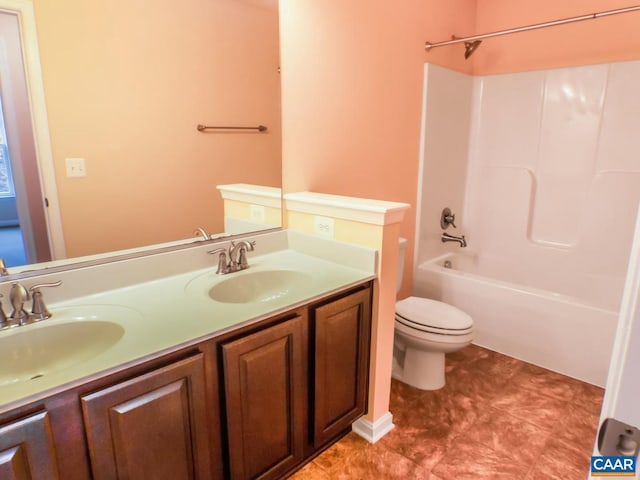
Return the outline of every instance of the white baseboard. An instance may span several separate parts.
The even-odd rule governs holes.
[[[389,411],[373,423],[363,418],[361,418],[352,424],[352,431],[371,443],[375,443],[395,427],[392,420],[392,414]]]

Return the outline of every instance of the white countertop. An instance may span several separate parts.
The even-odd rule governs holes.
[[[173,252],[169,261],[166,255],[155,260],[163,263],[159,271],[149,272],[147,279],[141,274],[140,269],[153,270],[154,258],[147,257],[142,261],[121,262],[120,267],[109,264],[90,268],[92,272],[65,272],[55,276],[66,277],[62,286],[43,293],[52,300],[47,304],[54,317],[41,322],[0,332],[0,339],[10,340],[12,336],[31,330],[53,328],[56,324],[85,321],[91,319],[116,323],[124,329],[124,335],[112,346],[91,358],[63,368],[44,371],[42,376],[32,380],[0,385],[0,412],[5,411],[58,392],[96,377],[181,348],[294,308],[326,295],[374,278],[376,269],[376,252],[371,250],[290,232],[278,232],[250,237],[270,247],[249,254],[249,269],[224,275],[215,275],[215,261],[205,252],[220,245],[211,243],[181,252]],[[281,296],[245,303],[224,303],[213,300],[208,293],[211,287],[235,277],[272,270],[292,270],[301,273],[303,281],[294,282]],[[33,279],[22,282],[26,286],[55,278]],[[76,297],[68,291],[62,295],[64,288],[82,293]],[[89,278],[95,278],[99,288],[89,285]],[[181,263],[190,270],[179,272]]]

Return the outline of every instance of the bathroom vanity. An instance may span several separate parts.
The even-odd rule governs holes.
[[[72,366],[0,387],[0,478],[90,479],[137,478],[164,479],[283,478],[343,435],[366,409],[372,290],[375,254],[364,252],[373,262],[369,268],[353,268],[292,249],[292,244],[303,245],[306,239],[291,239],[284,249],[266,235],[256,239],[272,246],[248,259],[254,264],[246,271],[215,277],[215,263],[205,256],[211,245],[190,249],[177,261],[164,262],[164,269],[187,268],[201,253],[212,266],[153,279],[50,304],[54,317],[34,327],[54,326],[56,312],[118,303],[118,308],[135,310],[139,315],[123,321],[124,335],[112,346],[88,361]],[[68,323],[79,326],[85,321],[105,321],[106,316],[90,319],[77,317]],[[152,302],[148,307],[133,304],[131,298]],[[260,276],[274,281],[255,284],[246,286]],[[237,295],[225,304],[225,291]],[[134,260],[150,263],[152,258]],[[354,258],[346,249],[342,254]],[[11,330],[29,329],[32,325]]]

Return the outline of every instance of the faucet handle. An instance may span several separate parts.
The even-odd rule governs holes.
[[[6,266],[5,260],[2,258],[0,258],[0,276],[6,276],[9,274],[7,269]]]
[[[13,283],[10,292],[9,299],[12,307],[12,311],[9,316],[12,324],[24,325],[24,324],[28,323],[29,317],[28,313],[23,308],[26,301],[30,299],[29,293],[25,287],[18,283]]]
[[[63,281],[57,281],[57,282],[38,284],[29,288],[29,290],[32,294],[32,307],[31,314],[34,321],[42,320],[50,318],[52,315],[47,308],[42,295],[41,288],[57,287],[61,285]]]
[[[219,254],[218,265],[216,272],[216,274],[221,274],[219,275],[225,274],[229,272],[229,267],[227,261],[226,254],[227,256],[227,251],[224,247],[220,247],[213,250],[206,252],[212,255]]]

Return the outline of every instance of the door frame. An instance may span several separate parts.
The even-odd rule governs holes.
[[[639,206],[624,289],[610,364],[600,417],[599,424],[599,430],[607,418],[612,418],[636,428],[640,428],[640,413],[637,408],[637,396],[640,391],[637,374],[640,367],[638,360],[640,356],[640,206]],[[598,437],[596,440],[592,455],[601,455],[598,446]],[[634,478],[640,478],[640,470],[638,470]]]
[[[38,166],[40,187],[44,196],[48,202],[48,206],[44,207],[47,232],[52,260],[62,259],[66,258],[66,253],[55,173],[46,105],[34,9],[32,0],[0,0],[0,11],[16,15],[18,19],[26,85],[29,98],[29,104],[36,156]]]

